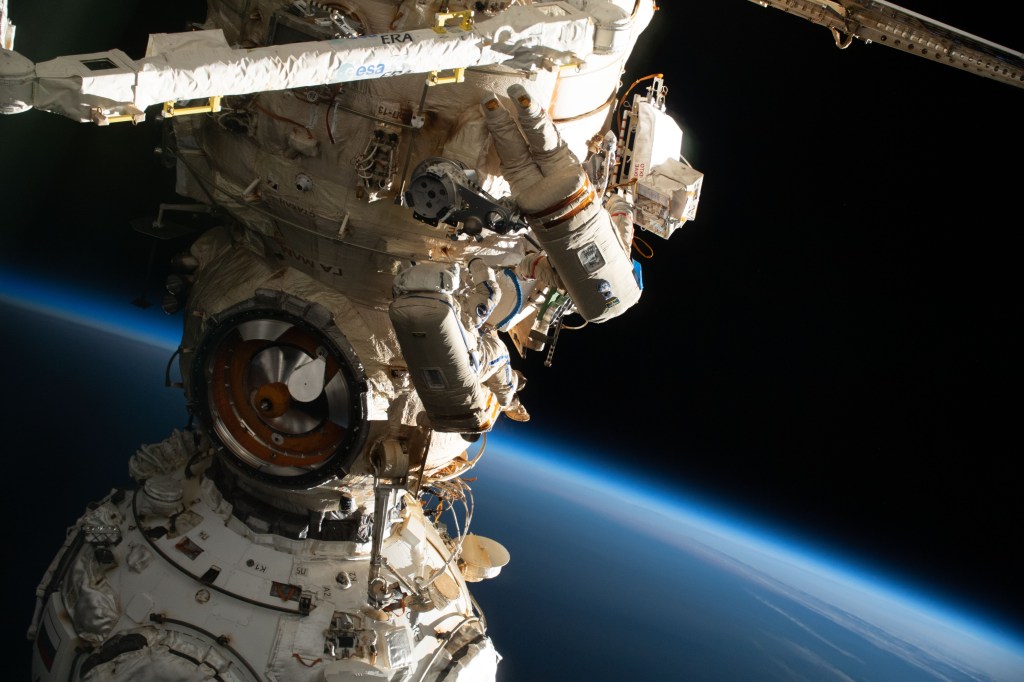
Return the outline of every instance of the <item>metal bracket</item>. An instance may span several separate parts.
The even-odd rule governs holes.
[[[447,33],[446,22],[450,20],[457,18],[461,20],[459,28],[464,31],[468,31],[472,29],[474,22],[473,23],[474,10],[464,10],[455,12],[435,13],[435,24],[432,29],[439,34]]]
[[[221,111],[221,96],[211,96],[206,105],[202,105],[189,107],[176,108],[174,102],[165,102],[163,106],[162,115],[167,118],[171,117],[204,113],[215,113]]]
[[[428,76],[426,82],[428,86],[457,83],[462,83],[465,78],[465,67],[460,67],[452,70],[450,75],[441,76],[439,71],[432,71]]]
[[[553,63],[552,66],[557,69],[560,74],[567,71],[572,71],[577,73],[581,71],[586,62],[578,57],[574,54],[570,54],[567,61],[561,64]]]
[[[90,112],[92,121],[101,126],[105,126],[114,123],[130,122],[134,124],[142,123],[145,119],[145,112],[136,110],[121,114],[106,114],[98,107],[93,107]]]

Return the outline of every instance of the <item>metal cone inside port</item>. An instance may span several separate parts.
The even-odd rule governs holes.
[[[347,361],[328,339],[309,324],[280,311],[265,311],[260,318],[249,312],[240,320],[229,318],[214,329],[198,360],[207,376],[207,407],[212,425],[219,438],[245,465],[277,476],[299,475],[323,465],[344,443],[352,417],[350,384],[345,375]]]

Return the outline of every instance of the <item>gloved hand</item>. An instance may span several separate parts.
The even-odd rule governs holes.
[[[518,112],[519,126],[493,94],[485,98],[483,104],[486,124],[493,138],[501,163],[502,170],[520,207],[535,227],[550,229],[560,222],[585,211],[590,215],[600,210],[600,204],[595,202],[595,194],[579,161],[565,143],[550,118],[521,85],[513,85],[507,90]]]

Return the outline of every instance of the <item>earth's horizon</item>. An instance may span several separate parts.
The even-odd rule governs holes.
[[[490,435],[472,484],[476,501],[472,531],[503,543],[511,552],[511,561],[496,578],[472,586],[502,659],[499,680],[681,678],[695,680],[991,680],[1013,682],[1024,679],[1024,643],[1001,627],[910,589],[865,576],[836,558],[796,544],[725,509],[714,509],[680,491],[615,470],[587,466],[587,455],[543,436],[518,437],[499,427]],[[51,298],[43,285],[28,296],[12,296],[7,285],[0,290],[5,317],[25,332],[23,338],[6,339],[41,387],[62,381],[70,404],[89,399],[98,379],[119,367],[125,383],[105,414],[112,420],[124,406],[142,402],[151,420],[130,427],[152,436],[137,443],[158,441],[183,424],[184,406],[156,380],[176,342],[162,327],[142,329],[105,315],[102,304],[92,311]],[[47,492],[57,500],[100,497],[126,477],[127,462],[134,449],[118,452],[117,438],[109,438],[111,451],[96,442],[110,435],[100,421],[85,418],[67,423],[90,445],[53,464],[71,477],[55,477]],[[37,528],[18,527],[13,540],[31,552],[30,569],[4,575],[9,586],[17,586],[17,614],[6,627],[22,638],[31,616],[29,597],[63,538],[42,522]],[[84,378],[61,371],[67,366],[89,368]],[[84,511],[84,505],[62,520],[66,528]],[[17,654],[27,668],[29,648],[24,645]],[[46,514],[64,513],[64,507],[55,502]],[[65,356],[62,363],[49,362],[59,348]],[[18,499],[9,496],[10,516]],[[13,471],[21,479],[32,472]]]

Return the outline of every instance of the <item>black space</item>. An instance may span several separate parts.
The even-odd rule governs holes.
[[[873,44],[837,50],[826,30],[744,0],[680,1],[663,6],[637,49],[624,83],[654,71],[666,74],[670,110],[685,130],[684,155],[707,176],[698,217],[667,242],[645,235],[656,254],[644,263],[645,293],[639,305],[622,319],[562,333],[551,368],[538,353],[519,363],[530,379],[522,398],[534,419],[509,430],[574,442],[598,464],[624,465],[808,536],[810,542],[856,558],[985,613],[1024,634],[1024,554],[1019,547],[1024,498],[1019,491],[1021,348],[1020,266],[1024,91]],[[83,281],[129,301],[145,287],[150,243],[128,225],[173,197],[173,177],[149,152],[159,140],[159,126],[95,128],[34,111],[1,120],[3,197],[11,212],[0,232],[0,262],[65,281]],[[96,0],[77,0],[68,14],[11,1],[20,52],[35,60],[118,47],[141,57],[147,33],[182,30],[185,20],[204,18],[203,3],[120,2],[115,11]],[[942,13],[918,1],[911,8],[1017,50],[1024,10],[981,1]],[[161,243],[147,291],[157,301],[165,261],[187,243]]]
[[[573,435],[590,450],[746,511],[757,519],[808,534],[811,542],[874,565],[875,569],[1000,616],[1024,631],[1019,524],[1024,515],[1018,475],[1021,362],[1019,167],[1024,91],[873,44],[836,49],[828,32],[780,12],[738,2],[664,4],[623,82],[664,71],[670,89],[669,108],[685,129],[684,155],[706,175],[698,218],[666,242],[646,235],[656,254],[644,263],[645,295],[634,311],[604,325],[562,334],[550,369],[531,357],[524,402],[535,417],[529,428]],[[1016,35],[977,6],[935,18],[1009,46]]]

